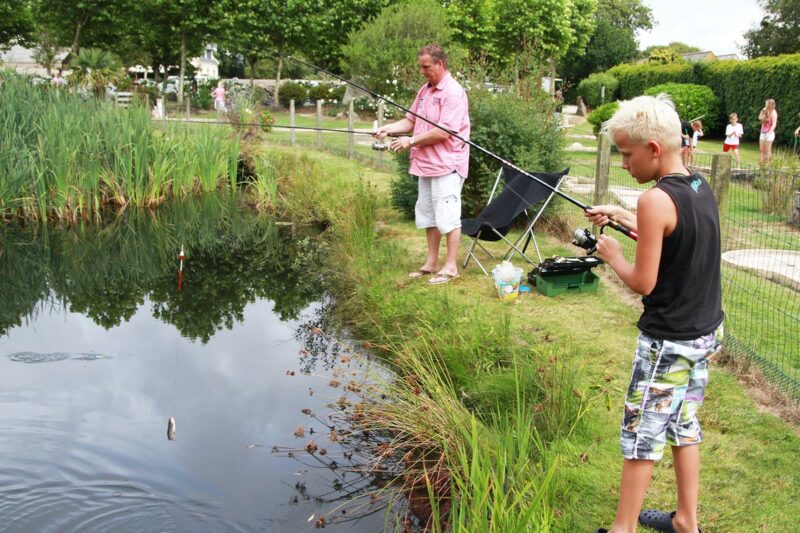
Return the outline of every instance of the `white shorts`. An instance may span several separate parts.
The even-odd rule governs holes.
[[[215,110],[218,111],[223,112],[227,112],[225,101],[217,100],[215,100]]]
[[[773,142],[775,138],[775,132],[773,131],[771,132],[762,132],[760,135],[759,140],[762,141],[769,142]]]
[[[418,186],[418,197],[415,208],[415,220],[417,228],[422,229],[435,227],[443,234],[447,234],[454,230],[461,227],[461,190],[465,179],[455,172],[438,177],[419,177]]]

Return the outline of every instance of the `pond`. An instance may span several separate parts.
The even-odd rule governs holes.
[[[307,440],[295,437],[298,427],[324,435],[324,419],[310,420],[301,410],[323,411],[339,394],[325,390],[337,350],[348,343],[321,333],[320,322],[325,316],[325,291],[320,260],[324,261],[324,244],[312,234],[253,215],[229,202],[207,197],[164,206],[155,215],[142,211],[124,213],[98,225],[65,229],[0,227],[0,511],[4,531],[304,531],[314,529],[316,520],[336,507],[344,474],[272,449],[302,448]],[[378,531],[384,528],[385,512],[376,512],[360,519],[328,525],[328,531]],[[364,489],[371,479],[345,481],[351,493]],[[179,252],[183,246],[186,255],[178,291]]]

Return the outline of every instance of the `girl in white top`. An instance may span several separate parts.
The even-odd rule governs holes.
[[[738,113],[731,113],[729,116],[730,125],[727,125],[725,133],[726,136],[723,147],[723,152],[727,152],[732,150],[736,161],[737,167],[740,165],[740,160],[739,149],[740,139],[743,135],[743,128],[742,124],[738,122]]]
[[[698,147],[699,137],[705,136],[702,128],[702,124],[700,120],[691,121],[691,125],[693,132],[691,144],[690,160],[690,164],[694,163],[693,162],[693,158],[694,154]]]

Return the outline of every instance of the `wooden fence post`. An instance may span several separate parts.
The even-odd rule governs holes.
[[[355,145],[354,124],[354,107],[352,99],[349,103],[348,112],[348,129],[350,133],[348,133],[348,158],[353,159],[355,156]]]
[[[290,143],[293,147],[296,142],[295,117],[295,100],[291,98],[290,103]]]
[[[384,101],[379,99],[378,103],[377,116],[377,122],[378,128],[382,127],[384,123],[385,119],[384,115],[385,115]],[[384,164],[384,151],[378,151],[378,157],[379,163],[383,168]]]
[[[712,155],[712,160],[710,176],[710,184],[717,203],[720,215],[724,213],[727,206],[727,193],[731,178],[732,158],[730,154],[716,154]],[[720,216],[721,221],[726,217]]]
[[[608,202],[608,194],[610,166],[611,141],[607,134],[601,132],[597,138],[598,143],[597,148],[595,175],[595,182],[593,202],[597,206]]]
[[[190,109],[191,99],[189,98],[187,98],[186,103],[186,118],[188,121],[191,117],[191,113]]]
[[[316,100],[316,128],[322,128],[322,108],[323,100]],[[323,140],[322,133],[321,129],[317,129],[317,138],[316,140],[318,148],[322,148],[323,144]]]

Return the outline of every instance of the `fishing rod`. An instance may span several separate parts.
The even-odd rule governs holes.
[[[579,201],[547,183],[534,175],[524,170],[498,155],[479,145],[461,136],[456,132],[420,115],[380,94],[323,68],[306,62],[289,55],[282,56],[296,63],[323,73],[350,85],[357,89],[398,108],[402,111],[424,121],[469,145],[506,166],[537,182],[561,197],[585,211],[589,211],[592,207]],[[634,240],[638,240],[638,235],[636,231],[609,219],[606,225]],[[273,56],[277,55],[273,52]]]
[[[315,127],[308,127],[288,125],[278,124],[269,124],[269,128],[277,128],[329,132],[367,135],[371,135],[371,131],[366,131],[342,129]],[[192,123],[212,125],[254,126],[264,126],[264,124],[257,122],[235,122],[215,120],[185,119],[168,119],[168,123]],[[395,137],[400,135],[389,135]]]

